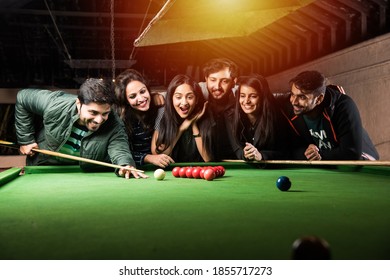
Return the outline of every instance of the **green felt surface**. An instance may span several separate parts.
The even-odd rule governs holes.
[[[17,177],[0,187],[0,259],[291,259],[291,246],[294,240],[304,235],[317,235],[327,240],[330,245],[333,259],[390,259],[390,173],[388,168],[336,169],[306,168],[260,169],[244,164],[223,164],[227,169],[225,176],[212,181],[197,179],[174,178],[169,170],[165,180],[159,182],[153,178],[153,169],[145,169],[150,179],[142,180],[117,178],[113,173],[83,173],[76,167],[27,167],[25,175]],[[280,192],[275,185],[276,179],[281,175],[288,176],[293,183],[289,192]]]

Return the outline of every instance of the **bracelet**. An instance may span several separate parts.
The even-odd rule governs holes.
[[[196,134],[193,135],[194,138],[201,137],[200,133]]]

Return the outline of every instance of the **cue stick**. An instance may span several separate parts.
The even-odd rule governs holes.
[[[308,165],[350,165],[373,166],[390,166],[390,161],[383,161],[377,160],[373,161],[365,160],[321,160],[317,161],[299,160],[265,160],[255,161],[235,160],[231,160],[227,159],[221,161],[226,162],[246,163],[267,164],[275,164]]]
[[[52,151],[41,149],[39,149],[33,148],[32,151],[52,156],[64,158],[73,160],[78,161],[85,162],[93,164],[100,165],[108,167],[123,169],[127,169],[127,170],[139,172],[144,173],[144,171],[135,168],[131,168],[113,164],[95,160],[85,158],[77,156],[70,155]],[[0,140],[0,145],[5,146],[10,148],[19,149],[19,147],[14,143],[2,140]]]

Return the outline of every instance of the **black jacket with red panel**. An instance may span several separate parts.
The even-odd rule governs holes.
[[[357,107],[352,98],[339,91],[338,87],[332,85],[327,87],[323,102],[319,105],[322,110],[323,122],[323,127],[332,145],[332,150],[319,150],[323,160],[348,160],[371,159],[379,159],[379,156],[370,138],[365,130],[362,126],[361,118]],[[291,129],[290,132],[289,143],[292,150],[291,157],[294,159],[306,159],[304,153],[308,146],[315,143],[305,122],[302,115],[295,115],[290,100],[290,94],[278,97],[284,117],[286,117]]]

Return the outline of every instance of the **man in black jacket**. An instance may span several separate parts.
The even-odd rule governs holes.
[[[289,139],[292,150],[292,158],[296,159],[315,160],[357,160],[361,159],[370,160],[375,160],[380,158],[375,148],[368,135],[362,126],[360,115],[357,107],[353,100],[345,94],[337,86],[326,86],[326,80],[323,74],[316,71],[306,71],[299,74],[290,81],[291,91],[289,96],[281,99],[282,110],[290,125],[291,129],[291,136]]]
[[[201,86],[203,94],[208,102],[208,108],[211,113],[212,121],[212,139],[213,161],[219,161],[225,159],[234,159],[236,156],[229,142],[226,124],[225,113],[227,110],[234,109],[235,101],[234,92],[238,74],[238,67],[236,63],[226,58],[216,58],[208,61],[203,67],[203,73],[206,81],[198,83]]]

